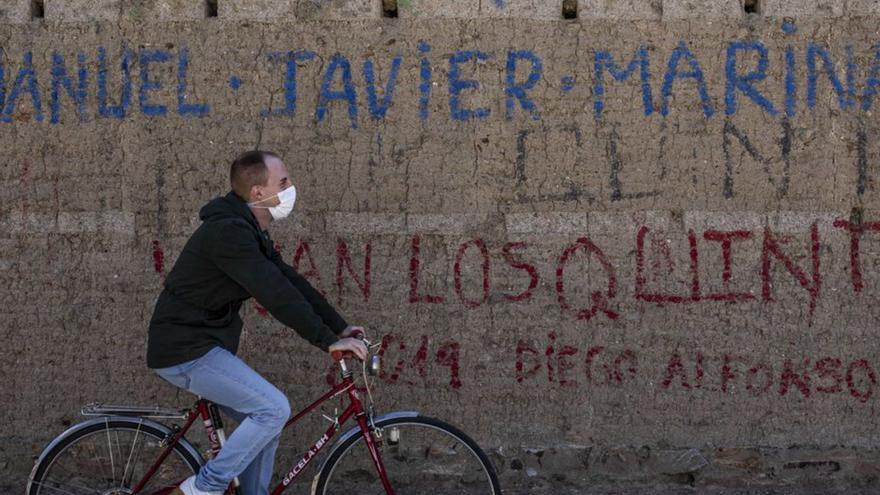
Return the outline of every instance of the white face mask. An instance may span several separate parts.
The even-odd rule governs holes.
[[[292,210],[296,199],[296,188],[291,184],[289,187],[272,196],[259,201],[257,202],[262,202],[275,196],[278,196],[280,203],[279,205],[269,207],[263,206],[259,206],[254,203],[248,203],[249,206],[257,208],[267,208],[274,220],[280,220],[288,216]]]

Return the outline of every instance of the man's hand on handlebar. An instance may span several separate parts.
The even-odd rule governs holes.
[[[367,347],[361,339],[346,337],[347,338],[342,338],[328,347],[328,353],[338,352],[351,353],[361,360],[366,360],[368,353]]]
[[[361,336],[366,336],[366,333],[364,327],[350,325],[344,329],[339,335],[340,338],[357,337],[357,334],[359,331]]]

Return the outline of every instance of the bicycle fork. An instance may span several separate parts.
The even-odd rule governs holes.
[[[382,430],[374,426],[373,419],[373,415],[372,406],[370,406],[370,413],[366,414],[359,402],[358,395],[356,390],[351,390],[350,393],[353,398],[358,400],[356,408],[358,411],[355,417],[374,465],[378,473],[383,486],[387,495],[395,495],[395,491],[391,486],[382,460],[379,453],[375,438],[373,436],[375,430],[376,438],[381,438],[382,434]]]

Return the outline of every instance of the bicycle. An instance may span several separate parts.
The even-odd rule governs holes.
[[[328,400],[346,393],[350,403],[341,414],[326,418],[333,423],[269,493],[278,495],[288,488],[349,419],[354,419],[357,424],[342,434],[324,459],[311,483],[311,494],[388,494],[427,493],[431,495],[456,494],[501,494],[497,476],[492,464],[477,443],[455,426],[413,411],[395,411],[376,417],[368,373],[377,376],[381,358],[372,351],[379,345],[372,344],[359,334],[370,350],[370,358],[362,363],[363,387],[367,391],[368,403],[365,409],[352,372],[345,361],[354,357],[351,353],[332,352],[331,358],[339,368],[342,381],[287,421],[284,430]],[[80,410],[83,415],[99,416],[72,426],[52,441],[35,461],[26,486],[26,495],[162,495],[170,493],[179,482],[197,472],[206,459],[184,436],[197,418],[202,417],[210,447],[207,455],[215,456],[226,441],[218,406],[200,396],[190,409],[108,405],[89,403]],[[241,495],[237,477],[227,486],[226,495]],[[185,420],[184,426],[168,426],[155,419]],[[158,452],[141,464],[144,449]],[[131,442],[120,442],[120,435]]]

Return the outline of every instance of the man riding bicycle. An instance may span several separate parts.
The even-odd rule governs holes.
[[[281,159],[273,152],[254,150],[242,154],[232,162],[230,173],[231,191],[208,202],[200,211],[201,224],[188,240],[169,274],[155,306],[149,327],[146,365],[169,382],[217,404],[222,411],[239,423],[217,456],[202,466],[198,473],[183,481],[174,493],[190,495],[222,494],[232,479],[238,475],[243,495],[262,495],[267,493],[281,430],[290,416],[290,407],[285,395],[236,356],[242,325],[239,311],[243,302],[252,297],[275,318],[324,351],[350,351],[363,360],[368,351],[363,342],[349,336],[361,327],[350,326],[310,283],[280,258],[266,228],[273,221],[285,218],[293,208],[296,193]]]

